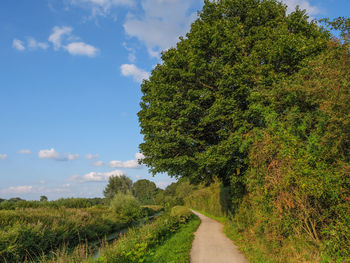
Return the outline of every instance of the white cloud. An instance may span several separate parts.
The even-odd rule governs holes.
[[[98,51],[99,50],[95,47],[91,45],[87,44],[83,42],[74,42],[65,46],[64,49],[68,51],[71,55],[79,55],[83,56],[94,57],[97,55]]]
[[[41,49],[45,50],[49,48],[49,47],[48,43],[44,42],[39,42],[34,39],[35,38],[30,37],[29,39],[28,37],[28,48],[32,50]]]
[[[98,154],[88,154],[84,156],[86,157],[85,158],[89,160],[97,159],[99,156]]]
[[[5,195],[12,195],[17,194],[15,195],[30,194],[41,194],[56,193],[69,192],[69,190],[70,184],[66,184],[59,187],[50,188],[42,186],[33,186],[29,185],[19,186],[14,186],[3,189],[0,189],[0,194]],[[40,184],[44,184],[46,182],[44,181],[40,181]]]
[[[20,51],[24,51],[25,49],[24,44],[23,46],[23,41],[22,41],[18,39],[14,39],[12,45],[12,47]]]
[[[192,4],[200,2],[196,0],[144,0],[141,5],[144,12],[144,15],[140,18],[135,15],[129,15],[124,24],[124,29],[127,35],[131,37],[135,37],[147,47],[148,52],[151,57],[158,57],[161,50],[165,50],[175,45],[179,37],[184,35],[189,31],[190,25],[195,19],[197,17],[196,13],[189,13]]]
[[[124,41],[123,46],[129,53],[128,56],[128,60],[131,62],[135,62],[136,60],[136,54],[135,54],[136,52],[134,48],[128,47],[126,43]]]
[[[149,73],[141,69],[140,69],[133,64],[123,64],[120,68],[123,76],[129,76],[133,77],[134,81],[141,83],[142,81],[142,80],[150,78],[149,77]]]
[[[156,182],[156,186],[159,188],[164,189],[169,185],[172,183],[170,182]]]
[[[70,0],[70,4],[73,5],[81,7],[87,9],[91,10],[91,13],[92,17],[99,16],[97,15],[104,16],[105,16],[109,14],[111,9],[118,6],[134,6],[136,1],[134,0]]]
[[[83,183],[84,182],[97,182],[106,181],[112,176],[119,176],[124,175],[126,174],[122,171],[118,170],[114,170],[114,171],[102,173],[100,172],[91,172],[84,175],[73,175],[70,179],[71,181],[75,181]]]
[[[136,153],[135,156],[136,160],[143,160],[145,157],[143,153]]]
[[[92,164],[95,166],[103,166],[106,164],[102,161],[97,161]]]
[[[137,160],[130,160],[126,161],[122,162],[124,161],[120,161],[114,160],[116,161],[111,161],[109,162],[109,166],[115,168],[139,168],[140,165],[139,165]]]
[[[294,11],[295,11],[296,6],[299,6],[301,10],[305,9],[310,16],[316,15],[321,13],[321,9],[319,7],[311,5],[308,0],[283,0],[281,1],[287,5],[287,12],[288,14]]]
[[[39,183],[41,184],[45,184],[47,182],[44,180],[40,180]]]
[[[21,154],[31,154],[32,152],[28,149],[21,149],[23,150],[19,150],[18,153]]]
[[[15,187],[10,187],[5,189],[1,189],[0,192],[2,194],[22,194],[31,192],[33,188],[33,186],[19,186]]]
[[[52,159],[59,160],[60,156],[60,154],[53,149],[55,148],[52,148],[48,150],[40,150],[38,154],[38,157],[41,159]]]
[[[141,153],[137,153],[135,154],[135,158],[134,160],[122,161],[117,160],[111,161],[109,162],[109,166],[115,168],[140,168],[139,160],[141,160],[145,158],[143,154]]]
[[[72,30],[74,30],[70,27],[65,26],[61,27],[55,26],[53,29],[53,33],[49,36],[48,41],[52,43],[54,47],[55,50],[59,50],[62,46],[63,37],[66,36],[71,36]]]
[[[81,156],[78,154],[73,154],[69,153],[68,155],[67,153],[67,159],[70,160],[75,160],[79,158]]]
[[[8,154],[0,154],[0,160],[6,160],[8,156],[6,155]]]

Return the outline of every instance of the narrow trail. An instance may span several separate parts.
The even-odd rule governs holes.
[[[191,211],[201,219],[201,223],[198,229],[195,233],[195,237],[192,246],[190,263],[248,263],[248,261],[245,257],[237,248],[230,239],[229,240],[223,232],[223,225],[214,220],[207,217],[197,212]]]

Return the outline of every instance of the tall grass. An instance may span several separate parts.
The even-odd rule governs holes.
[[[103,237],[107,234],[127,226],[131,222],[122,221],[106,207],[98,207],[79,209],[64,208],[62,207],[58,209],[50,208],[32,208],[12,210],[0,210],[0,261],[11,262],[21,262],[27,259],[35,258],[43,254],[56,249],[62,246],[69,248],[76,246],[81,242],[95,240]]]

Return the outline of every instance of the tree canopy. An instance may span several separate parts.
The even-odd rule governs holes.
[[[146,179],[143,179],[136,181],[133,186],[133,193],[136,198],[143,204],[153,204],[157,193],[157,188],[155,183],[150,181]]]
[[[126,176],[124,175],[120,175],[122,176],[114,176],[110,177],[107,185],[103,192],[105,197],[108,199],[112,199],[114,195],[116,195],[118,193],[126,194],[130,194],[132,190],[132,180]]]
[[[248,133],[255,128],[266,126],[266,120],[263,116],[269,102],[262,94],[264,90],[269,90],[274,85],[289,77],[305,65],[307,59],[315,56],[325,49],[329,34],[310,21],[304,11],[298,9],[286,16],[286,7],[281,3],[274,0],[222,0],[220,1],[206,1],[198,19],[192,24],[190,32],[178,42],[176,47],[170,49],[162,54],[163,63],[157,65],[149,80],[144,81],[141,87],[143,94],[139,116],[141,132],[144,136],[144,142],[140,144],[140,148],[145,157],[142,162],[147,165],[154,174],[164,172],[176,177],[188,177],[194,182],[210,182],[217,176],[226,184],[232,184],[238,193],[244,191],[242,175],[247,168],[250,140]]]

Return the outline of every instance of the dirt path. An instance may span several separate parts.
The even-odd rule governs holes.
[[[223,232],[223,225],[214,220],[207,217],[197,212],[191,211],[195,214],[200,218],[202,222],[195,234],[195,238],[192,245],[191,256],[191,263],[248,263],[248,261],[237,248],[230,239],[229,240]]]

